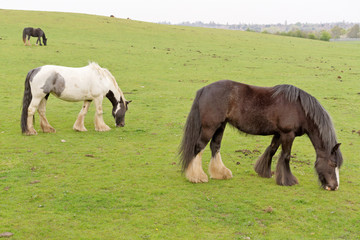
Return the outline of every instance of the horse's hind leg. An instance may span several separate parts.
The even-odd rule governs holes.
[[[98,131],[109,131],[111,128],[108,126],[106,124],[103,119],[103,117],[102,102],[103,98],[98,98],[94,100],[95,105],[96,109],[95,116],[95,130]]]
[[[209,128],[207,128],[203,127],[201,131],[200,136],[195,146],[195,156],[190,162],[188,166],[185,170],[185,175],[187,179],[191,182],[195,183],[208,182],[208,177],[204,171],[203,172],[202,163],[202,155],[205,148],[208,143],[212,137],[215,131]]]
[[[278,135],[274,135],[271,143],[257,161],[254,168],[256,172],[257,172],[259,176],[267,178],[271,178],[272,175],[271,170],[272,157],[276,152],[280,144],[280,136]]]
[[[27,41],[27,45],[30,46],[31,46],[30,39],[30,35],[28,35]]]
[[[223,123],[216,131],[212,138],[212,140],[210,144],[211,151],[212,153],[212,157],[210,161],[209,168],[210,177],[214,179],[228,179],[232,178],[232,172],[223,164],[220,153],[221,142],[223,135],[225,129],[226,123]]]
[[[88,111],[89,107],[91,103],[91,101],[84,101],[83,107],[82,108],[75,123],[74,122],[73,129],[76,131],[87,131],[87,130],[84,125],[84,119]]]
[[[48,94],[46,97],[41,100],[38,108],[38,112],[40,117],[40,125],[44,133],[53,133],[57,131],[49,124],[49,123],[46,117],[46,105]]]
[[[293,185],[298,184],[298,180],[296,178],[291,172],[289,163],[290,161],[292,143],[293,143],[295,137],[295,133],[287,133],[289,134],[285,134],[281,135],[280,140],[281,138],[282,151],[276,167],[276,183],[279,185],[289,186]]]
[[[35,129],[34,128],[34,115],[39,105],[41,100],[42,100],[42,96],[41,98],[35,98],[33,97],[30,104],[28,108],[27,125],[27,131],[24,133],[27,135],[36,135],[37,133]]]

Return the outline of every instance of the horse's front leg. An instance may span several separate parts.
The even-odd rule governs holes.
[[[111,128],[107,125],[106,124],[103,119],[103,114],[102,105],[103,97],[101,97],[94,99],[94,101],[96,110],[95,115],[95,130],[98,131],[109,131]]]
[[[73,129],[76,131],[87,131],[87,130],[84,125],[84,119],[88,111],[89,107],[91,103],[91,101],[84,101],[83,107],[82,108],[75,123],[74,122]]]
[[[297,184],[298,184],[298,180],[296,178],[291,172],[289,163],[290,161],[292,143],[293,143],[295,137],[294,133],[291,132],[286,134],[282,134],[280,138],[281,139],[282,151],[277,164],[276,171],[276,182],[278,185],[291,186]]]
[[[272,177],[271,168],[272,158],[273,156],[276,152],[280,144],[280,135],[274,135],[274,136],[271,143],[257,161],[254,168],[256,172],[257,172],[259,176],[267,178],[271,178]]]

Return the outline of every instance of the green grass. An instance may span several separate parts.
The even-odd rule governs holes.
[[[359,42],[343,43],[332,43],[245,32],[161,25],[106,17],[75,14],[0,10],[0,232],[13,232],[12,239],[357,239],[360,234],[360,165],[359,134],[352,132],[360,130],[360,46]],[[182,136],[182,129],[197,89],[219,79],[230,79],[254,85],[270,86],[283,83],[294,84],[316,97],[333,117],[344,158],[344,164],[341,170],[341,185],[338,191],[330,192],[320,189],[313,167],[315,152],[307,136],[296,139],[293,148],[292,171],[301,184],[290,187],[282,187],[275,184],[275,180],[259,178],[253,170],[253,164],[270,142],[271,137],[251,136],[241,134],[227,127],[222,145],[222,157],[226,166],[232,170],[234,178],[226,181],[211,180],[205,184],[190,184],[181,173],[177,157],[177,148]],[[40,132],[37,136],[22,136],[20,129],[20,115],[25,76],[30,69],[47,64],[53,64],[76,67],[87,65],[88,61],[95,61],[112,72],[128,100],[133,100],[126,115],[126,126],[103,133],[94,131],[94,109],[92,105],[85,121],[88,132],[80,133],[72,131],[72,126],[83,103],[67,103],[50,96],[47,107],[48,120],[58,131],[54,134],[41,133],[37,115],[35,128]],[[22,29],[29,26],[42,27],[48,38],[48,47],[34,46],[35,38],[31,38],[32,47],[25,47],[22,42]],[[110,126],[114,126],[110,102],[104,100],[104,120]],[[207,149],[204,154],[203,165],[206,172],[211,152]]]

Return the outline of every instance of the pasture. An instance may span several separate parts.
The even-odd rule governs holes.
[[[0,10],[0,233],[13,232],[11,239],[357,239],[360,235],[360,131],[360,42],[325,42],[255,33],[152,24],[132,20],[77,14]],[[268,86],[279,84],[293,84],[316,97],[332,117],[345,162],[340,171],[340,187],[338,191],[326,191],[320,188],[314,169],[315,151],[307,136],[296,138],[292,150],[291,167],[300,184],[290,187],[277,186],[274,178],[266,179],[258,177],[253,168],[256,160],[270,143],[271,137],[244,135],[227,126],[222,143],[222,160],[235,176],[229,180],[210,180],[205,184],[191,184],[180,171],[177,153],[187,115],[197,90],[203,86],[221,79],[229,79],[253,85]],[[127,100],[132,100],[126,115],[125,128],[116,128],[111,112],[112,104],[105,98],[103,103],[104,120],[112,129],[107,132],[95,132],[94,127],[94,105],[92,104],[85,120],[86,132],[76,132],[71,129],[83,103],[67,103],[50,95],[47,105],[47,119],[58,132],[45,134],[40,130],[38,113],[35,117],[35,129],[40,133],[36,136],[21,135],[20,119],[25,77],[29,70],[47,64],[81,67],[87,65],[89,60],[96,62],[114,75]],[[30,39],[32,46],[23,46],[22,31],[24,27],[41,27],[48,39],[47,46],[35,46],[35,38]],[[211,155],[208,147],[203,156],[203,167],[206,173]]]

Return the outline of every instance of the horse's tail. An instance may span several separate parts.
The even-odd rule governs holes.
[[[182,166],[182,170],[185,171],[194,157],[195,157],[195,147],[199,137],[200,137],[201,127],[201,123],[199,107],[199,100],[205,88],[201,88],[203,89],[198,90],[189,114],[184,128],[184,132],[182,142],[179,148],[180,162]]]
[[[27,125],[28,109],[32,99],[32,96],[30,83],[30,79],[35,70],[34,68],[33,70],[29,71],[26,78],[25,82],[25,86],[23,100],[22,112],[21,119],[21,125],[22,133],[25,133],[27,130]]]
[[[23,41],[25,44],[26,40],[26,30],[24,27],[23,34]]]

